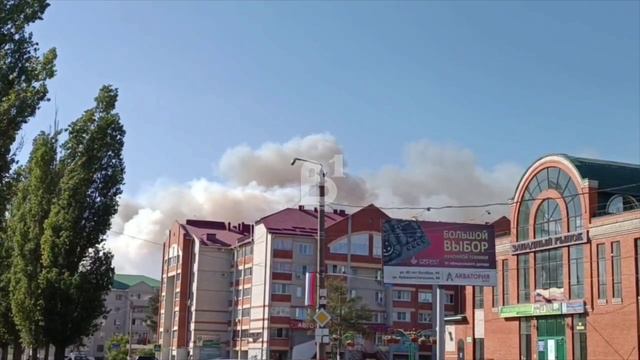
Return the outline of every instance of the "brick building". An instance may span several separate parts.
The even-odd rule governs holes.
[[[498,265],[498,286],[493,288],[466,288],[466,320],[464,324],[450,324],[447,328],[447,359],[559,359],[639,359],[640,333],[640,311],[638,306],[640,293],[640,165],[580,158],[566,155],[550,155],[537,160],[524,173],[515,191],[510,221],[503,218],[496,223],[496,246]]]

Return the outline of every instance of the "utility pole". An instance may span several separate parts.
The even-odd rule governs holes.
[[[128,299],[129,303],[129,321],[128,352],[128,360],[132,360],[132,332],[133,312],[133,302],[130,298]]]
[[[323,247],[325,243],[325,178],[326,174],[322,163],[316,161],[299,158],[294,158],[291,163],[292,167],[298,161],[310,163],[319,166],[319,192],[317,242],[317,264],[316,268],[318,278],[316,290],[316,313],[326,309],[326,299],[327,297],[325,285],[324,256]],[[324,326],[318,323],[316,334],[316,360],[323,360],[326,353],[324,339],[324,335],[318,336],[324,330]]]
[[[323,249],[325,234],[325,173],[323,167],[320,165],[319,196],[318,227],[317,252],[318,287],[317,311],[324,310],[326,307],[326,293],[321,302],[322,293],[326,291],[325,284],[324,257],[324,249]],[[316,360],[323,360],[325,353],[325,347],[324,340],[322,337],[321,341],[317,342],[317,349]],[[322,329],[325,326],[318,324],[318,328]]]

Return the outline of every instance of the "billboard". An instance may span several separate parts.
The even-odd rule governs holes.
[[[382,251],[384,271],[384,282],[392,284],[425,285],[466,285],[495,286],[497,278],[496,269],[494,228],[490,225],[390,219],[384,222],[383,227]]]

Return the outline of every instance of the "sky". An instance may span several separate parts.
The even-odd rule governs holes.
[[[517,1],[393,2],[178,2],[55,1],[33,31],[43,50],[53,46],[58,49],[57,76],[49,84],[51,100],[24,129],[25,158],[31,137],[52,124],[56,107],[61,124],[66,125],[89,107],[101,84],[111,83],[120,89],[118,109],[127,131],[125,154],[127,174],[120,212],[115,220],[110,244],[116,254],[116,270],[158,275],[160,265],[138,266],[135,262],[145,251],[158,258],[158,248],[171,222],[186,217],[214,217],[252,221],[296,200],[296,173],[280,167],[296,154],[321,157],[326,162],[336,154],[344,154],[348,176],[344,199],[354,202],[374,201],[388,205],[503,201],[510,196],[522,171],[542,155],[559,152],[640,164],[640,3],[636,1],[611,1],[521,2]],[[485,196],[467,192],[469,178],[487,186]],[[467,221],[470,214],[446,214]]]

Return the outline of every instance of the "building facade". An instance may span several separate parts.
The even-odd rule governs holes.
[[[140,275],[115,274],[112,289],[105,299],[105,304],[109,312],[102,321],[101,326],[92,336],[84,340],[86,356],[91,356],[98,360],[105,359],[107,351],[106,346],[112,337],[120,335],[130,336],[132,344],[139,345],[153,344],[156,340],[156,336],[146,323],[147,316],[149,312],[149,301],[151,297],[157,294],[160,288],[160,281]]]
[[[164,242],[158,329],[158,337],[161,348],[160,360],[212,359],[229,357],[230,341],[230,315],[233,279],[233,248],[240,239],[250,234],[252,227],[243,223],[232,226],[230,223],[189,219],[184,223],[175,223],[170,230],[168,239]]]
[[[449,326],[449,337],[455,339],[455,345],[447,348],[447,359],[576,359],[618,359],[639,358],[640,334],[640,260],[640,165],[579,158],[566,155],[551,155],[539,159],[526,170],[517,186],[513,200],[510,225],[496,243],[498,266],[498,286],[493,288],[466,288],[466,298],[474,300],[466,304],[467,323]]]

